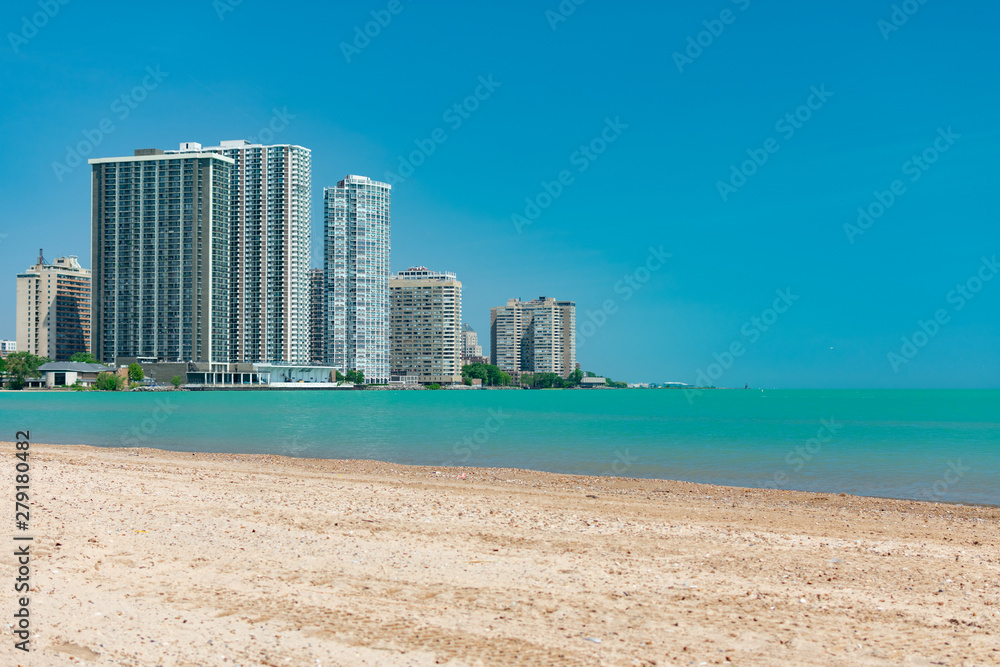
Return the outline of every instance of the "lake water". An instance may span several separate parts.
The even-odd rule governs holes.
[[[13,440],[16,430],[30,429],[33,443],[141,446],[179,451],[261,453],[317,458],[374,459],[408,464],[513,467],[555,472],[671,479],[727,485],[778,488],[954,502],[1000,505],[1000,390],[706,390],[692,396],[680,390],[476,391],[301,391],[137,393],[51,393],[5,392],[0,395],[0,440]]]

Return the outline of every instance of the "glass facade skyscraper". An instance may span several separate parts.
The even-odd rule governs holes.
[[[324,188],[324,260],[326,311],[326,362],[341,369],[363,371],[366,382],[387,383],[390,376],[389,321],[390,214],[391,186],[363,176],[349,175],[335,187]]]

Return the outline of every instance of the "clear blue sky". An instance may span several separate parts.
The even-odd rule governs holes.
[[[90,264],[90,172],[86,164],[62,172],[68,147],[111,125],[89,157],[130,155],[134,148],[257,137],[279,110],[273,142],[299,144],[313,149],[313,262],[321,265],[322,189],[352,172],[383,180],[420,142],[435,149],[393,188],[393,271],[417,264],[457,272],[464,285],[464,315],[488,346],[489,308],[513,297],[551,296],[576,302],[582,342],[578,357],[584,368],[631,381],[695,381],[699,371],[714,371],[719,386],[812,387],[1000,387],[1000,282],[981,261],[1000,252],[997,188],[1000,5],[929,0],[893,18],[892,2],[799,3],[750,0],[628,5],[587,0],[563,18],[557,1],[478,4],[398,0],[348,3],[179,2],[169,5],[71,0],[45,18],[37,1],[11,0],[0,11],[0,88],[4,160],[0,161],[0,262],[6,274],[0,294],[0,337],[14,338],[15,278],[44,246],[47,258],[74,253]],[[529,225],[513,222],[544,187],[560,192]],[[854,230],[860,206],[878,213],[877,190],[895,198],[881,216]],[[374,13],[387,22],[367,44],[356,37]],[[648,275],[642,267],[659,247],[672,255]],[[740,351],[727,369],[708,367],[735,344]],[[788,289],[791,305],[769,313],[778,291]],[[747,163],[745,183],[730,172],[755,155],[762,165]],[[929,332],[907,348],[921,320]],[[604,326],[581,329],[590,311]],[[646,279],[636,291],[620,281]],[[452,110],[478,91],[463,113]],[[611,314],[596,314],[611,299]]]

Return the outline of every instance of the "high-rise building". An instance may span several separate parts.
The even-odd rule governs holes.
[[[511,298],[505,306],[491,308],[491,342],[492,362],[503,371],[513,374],[551,372],[567,378],[576,368],[575,349],[575,303],[568,301],[557,301],[553,298],[539,297],[539,299],[525,302]]]
[[[324,270],[318,268],[310,270],[310,364],[323,364],[325,356],[324,277]]]
[[[37,264],[17,276],[16,333],[16,349],[54,360],[65,361],[76,352],[90,352],[91,334],[91,272],[81,267],[76,256],[58,257],[52,265],[45,261],[40,250]]]
[[[245,140],[230,140],[208,148],[194,142],[181,142],[179,150],[167,153],[217,153],[233,160],[229,181],[230,201],[229,217],[230,243],[229,269],[231,274],[229,339],[231,360],[238,362],[269,362],[308,363],[311,359],[310,326],[311,150],[300,146],[287,144],[273,145],[252,144]]]
[[[92,237],[93,283],[92,353],[101,361],[113,362],[120,357],[153,357],[168,361],[229,362],[230,282],[230,175],[235,160],[213,152],[190,152],[167,154],[158,149],[139,149],[134,156],[92,159]]]
[[[462,325],[461,334],[461,358],[465,360],[482,357],[482,347],[478,342],[478,333],[467,323]]]
[[[17,347],[16,340],[0,340],[0,358],[5,358],[9,354],[13,352],[17,351]]]
[[[425,267],[414,267],[392,276],[389,281],[391,308],[390,343],[392,375],[416,375],[418,382],[449,384],[461,382],[461,284],[454,273],[431,271]]]
[[[327,343],[326,362],[342,370],[362,370],[366,382],[387,383],[390,377],[389,324],[390,310],[388,288],[390,257],[390,217],[391,185],[362,176],[348,175],[334,187],[324,187],[324,266],[326,285],[326,331]]]

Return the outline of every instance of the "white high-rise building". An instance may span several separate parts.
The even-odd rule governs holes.
[[[229,213],[230,245],[229,269],[231,273],[229,333],[230,359],[235,362],[281,362],[303,364],[310,363],[310,344],[311,150],[300,146],[287,144],[271,145],[253,144],[244,140],[230,140],[207,148],[193,142],[183,142],[175,153],[195,152],[220,154],[233,160],[229,181],[230,203]]]
[[[324,268],[325,274],[327,363],[343,370],[362,370],[367,383],[386,383],[390,376],[389,321],[390,212],[391,186],[363,176],[349,175],[335,187],[324,187]]]

